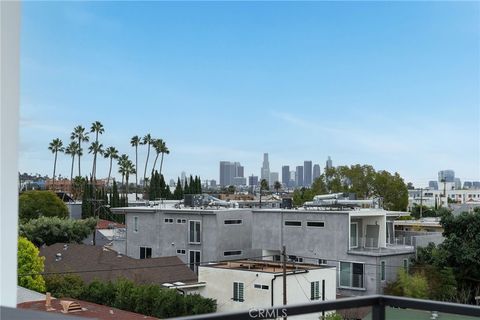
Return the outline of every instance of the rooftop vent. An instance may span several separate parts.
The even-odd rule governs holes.
[[[169,283],[163,283],[162,286],[169,288],[175,286],[173,284]]]
[[[61,300],[60,303],[63,309],[61,312],[64,313],[72,313],[79,312],[83,311],[83,310],[79,304],[77,302],[65,300]]]
[[[62,260],[62,254],[61,253],[57,253],[55,256],[55,261],[59,261]]]
[[[174,282],[173,284],[176,286],[182,286],[186,284],[182,282],[181,282]]]
[[[63,246],[63,250],[67,250],[68,248],[68,244],[64,244]]]

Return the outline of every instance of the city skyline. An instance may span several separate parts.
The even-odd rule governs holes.
[[[218,179],[218,162],[226,158],[241,162],[245,168],[245,176],[258,175],[264,151],[270,153],[270,171],[281,172],[282,165],[301,166],[306,158],[323,167],[326,156],[331,155],[337,165],[370,164],[377,170],[397,172],[408,182],[424,186],[434,179],[438,170],[453,168],[461,180],[480,180],[479,84],[479,5],[475,3],[247,3],[129,3],[41,3],[27,2],[23,4],[22,18],[20,156],[19,171],[52,175],[53,155],[46,149],[53,138],[61,138],[66,145],[73,128],[78,124],[88,128],[96,119],[104,124],[105,132],[100,138],[105,147],[113,145],[134,159],[134,150],[129,143],[131,136],[148,134],[164,139],[172,153],[165,156],[163,171],[167,179],[176,178],[183,171],[209,179]],[[60,154],[56,172],[69,177],[70,158]],[[98,164],[97,177],[107,177],[108,163],[103,157]],[[85,171],[92,166],[92,156],[85,153],[81,163]],[[146,149],[139,148],[139,162],[144,163]],[[120,177],[114,167],[113,176]]]

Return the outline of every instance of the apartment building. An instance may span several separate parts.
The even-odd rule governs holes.
[[[337,266],[337,284],[340,295],[361,295],[381,293],[386,283],[395,279],[399,268],[407,266],[414,252],[414,247],[401,244],[389,244],[387,226],[387,211],[380,209],[344,209],[314,208],[293,210],[289,209],[181,208],[136,207],[111,209],[116,213],[125,214],[127,227],[126,238],[126,255],[136,258],[146,258],[176,255],[191,267],[193,271],[198,271],[198,265],[214,261],[219,261],[260,257],[274,261],[279,259],[281,244],[286,246],[288,256],[292,262]]]

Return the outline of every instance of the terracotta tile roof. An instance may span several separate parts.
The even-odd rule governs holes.
[[[154,319],[158,319],[152,317],[146,316],[136,313],[125,311],[118,309],[85,301],[70,299],[53,299],[51,302],[52,306],[55,310],[47,312],[45,306],[45,300],[28,302],[21,303],[17,305],[17,308],[39,311],[43,311],[50,314],[52,313],[71,316],[97,319],[102,320],[127,320]],[[66,314],[62,313],[63,308],[60,304],[60,300],[71,300],[79,303],[81,307],[87,309],[83,311]]]
[[[58,243],[47,247],[40,247],[40,255],[45,257],[45,272],[67,272],[77,274],[87,283],[97,279],[104,281],[114,280],[120,277],[126,278],[140,284],[157,284],[177,282],[178,281],[188,283],[197,282],[197,277],[195,273],[176,256],[154,258],[148,259],[136,259],[125,256],[118,256],[115,251],[98,246],[85,245],[81,244],[68,244],[66,251],[63,243]],[[56,254],[61,253],[61,260],[56,261]]]
[[[101,219],[99,219],[96,227],[98,229],[109,229],[113,227],[116,228],[125,228],[125,225],[123,224],[107,220]]]

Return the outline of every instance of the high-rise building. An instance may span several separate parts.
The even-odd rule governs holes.
[[[438,182],[436,181],[429,181],[429,189],[434,190],[438,190]]]
[[[239,162],[220,161],[220,185],[222,186],[226,186],[233,185],[234,183],[234,178],[238,177],[243,178],[244,169],[243,166],[241,166]]]
[[[455,178],[455,174],[453,170],[443,170],[438,172],[438,181],[441,182],[454,182]]]
[[[315,164],[313,167],[313,177],[312,175],[313,180],[312,183],[318,178],[320,177],[321,173],[320,165],[319,164]]]
[[[258,176],[256,176],[252,174],[253,175],[249,176],[249,186],[257,186],[258,184]]]
[[[290,179],[290,167],[287,165],[283,166],[282,167],[282,184],[287,187],[289,187]]]
[[[333,164],[330,156],[328,156],[328,158],[326,162],[326,168],[329,169],[333,167]]]
[[[461,189],[462,185],[460,178],[455,178],[454,181],[455,189],[457,190]]]
[[[274,185],[275,182],[279,181],[279,173],[277,172],[271,172],[270,175],[270,180],[269,178],[270,183],[268,184],[273,185]]]
[[[296,187],[297,186],[296,183],[296,171],[290,171],[290,185],[288,186],[292,187]]]
[[[233,185],[236,186],[246,186],[246,178],[244,177],[234,177],[233,180]]]
[[[268,153],[264,153],[263,160],[263,162],[261,170],[261,177],[262,181],[264,179],[268,182],[269,182],[270,176],[270,171],[269,164]]]
[[[296,186],[299,187],[303,187],[304,185],[304,180],[303,166],[297,166],[296,169]]]
[[[216,188],[217,185],[216,180],[210,180],[209,185],[210,188]]]
[[[311,186],[312,182],[312,161],[304,161],[304,186],[308,186],[307,187]]]

